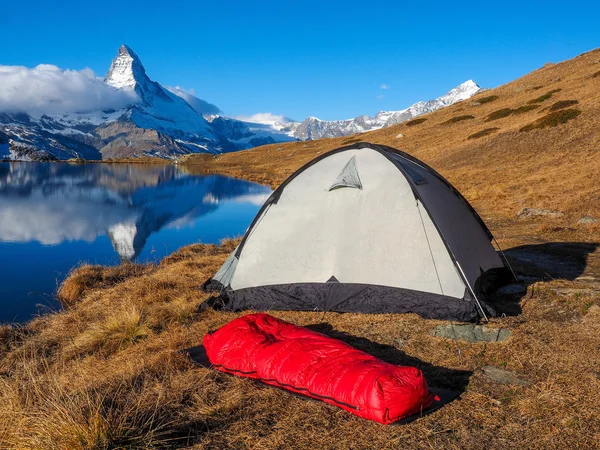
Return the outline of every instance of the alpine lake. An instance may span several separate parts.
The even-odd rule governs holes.
[[[55,296],[58,286],[73,268],[83,264],[115,265],[129,262],[146,263],[156,262],[183,246],[195,243],[219,243],[222,239],[241,236],[272,191],[269,187],[220,175],[194,175],[175,165],[107,163],[83,164],[21,162],[0,162],[0,323],[24,322],[37,315],[61,309]]]

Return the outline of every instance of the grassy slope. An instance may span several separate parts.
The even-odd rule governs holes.
[[[301,325],[310,325],[394,363],[417,365],[433,386],[465,390],[462,399],[425,418],[405,426],[384,427],[354,417],[338,409],[243,380],[192,366],[178,350],[200,343],[203,335],[238,314],[197,310],[205,296],[197,290],[200,282],[215,272],[235,243],[227,242],[222,246],[196,245],[182,249],[155,266],[85,267],[78,270],[62,285],[61,296],[70,306],[68,310],[40,318],[20,328],[0,327],[0,448],[139,448],[196,446],[200,448],[505,448],[517,447],[594,448],[600,441],[600,357],[600,314],[597,281],[573,281],[576,275],[600,275],[599,253],[594,244],[600,241],[598,225],[577,225],[577,219],[586,214],[600,218],[599,157],[600,77],[589,76],[600,71],[600,52],[595,51],[561,64],[540,69],[519,80],[477,97],[499,96],[497,100],[473,106],[471,99],[427,116],[427,120],[411,127],[404,124],[356,137],[269,146],[219,157],[199,156],[189,158],[183,167],[194,172],[218,171],[276,185],[298,167],[322,152],[361,139],[400,147],[431,164],[454,183],[476,207],[500,241],[516,258],[523,244],[549,267],[523,259],[516,262],[522,273],[542,275],[549,270],[556,280],[531,283],[520,302],[521,314],[492,321],[491,326],[509,328],[514,336],[505,343],[473,344],[448,341],[428,334],[439,322],[408,315],[374,315],[279,312],[273,314]],[[541,110],[563,100],[578,100],[580,115],[560,126],[523,132],[518,130],[550,112]],[[532,384],[518,387],[493,383],[480,372],[486,364],[510,369]],[[520,107],[554,89],[561,89],[534,109],[488,122],[484,118],[500,109]],[[551,208],[566,212],[562,218],[515,219],[515,213],[523,207]],[[492,127],[500,128],[487,136],[470,140],[467,136]],[[475,119],[452,122],[451,118],[471,114]]]

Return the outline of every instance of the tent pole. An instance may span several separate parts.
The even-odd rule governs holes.
[[[493,239],[500,252],[508,266],[513,276],[517,282],[520,282],[510,263],[507,258],[504,252],[497,241],[495,237],[493,237]]]
[[[485,321],[489,323],[489,320],[483,308],[474,291],[471,287],[465,274],[460,264],[457,260],[455,260],[456,264],[460,271],[467,286],[468,286],[469,290],[473,296],[482,314]]]

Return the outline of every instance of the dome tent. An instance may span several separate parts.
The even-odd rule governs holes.
[[[274,309],[377,313],[413,312],[428,318],[469,321],[495,314],[484,302],[485,295],[506,279],[509,272],[491,243],[492,235],[475,210],[453,186],[430,167],[407,154],[388,147],[366,143],[357,143],[328,152],[311,161],[294,173],[275,190],[258,213],[239,245],[215,275],[204,284],[205,289],[219,291],[227,300],[227,306],[233,310],[248,309],[265,310]]]

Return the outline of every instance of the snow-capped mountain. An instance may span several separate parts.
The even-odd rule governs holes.
[[[122,45],[104,80],[105,84],[116,90],[130,92],[132,101],[127,108],[116,110],[45,114],[38,117],[22,112],[0,114],[0,130],[9,138],[9,146],[0,147],[0,157],[24,160],[47,160],[77,158],[94,159],[146,156],[175,157],[184,154],[198,152],[220,153],[240,149],[216,131],[203,116],[182,97],[173,93],[148,77],[140,59],[131,48]]]
[[[372,117],[366,116],[361,116],[351,119],[335,121],[324,121],[314,117],[310,117],[300,123],[288,124],[293,136],[303,140],[337,137],[370,131],[397,124],[407,121],[417,116],[431,112],[469,98],[482,90],[473,80],[468,80],[439,98],[425,102],[421,101],[405,109],[397,111],[381,111]]]
[[[182,98],[197,112],[202,115],[207,119],[216,115],[222,114],[222,112],[217,106],[199,98],[192,94],[178,87],[173,87],[167,86],[166,88],[171,92],[176,95]]]
[[[338,121],[323,121],[315,117],[310,117],[302,122],[292,121],[282,116],[259,114],[240,120],[224,116],[218,107],[176,87],[167,88],[149,78],[140,59],[134,51],[122,44],[103,82],[94,77],[94,83],[127,101],[118,105],[117,109],[94,110],[90,111],[41,113],[28,111],[0,112],[0,159],[27,160],[60,160],[78,158],[95,160],[99,159],[150,156],[173,158],[190,153],[218,153],[234,151],[271,143],[344,136],[373,130],[403,122],[419,115],[434,111],[470,97],[481,89],[474,81],[467,81],[443,96],[427,102],[420,102],[400,111],[383,111],[372,117],[364,116]]]
[[[228,140],[240,149],[246,149],[268,144],[279,142],[286,142],[300,140],[294,136],[292,127],[293,121],[289,124],[249,122],[217,115],[209,118],[209,120],[216,131],[227,137]]]

